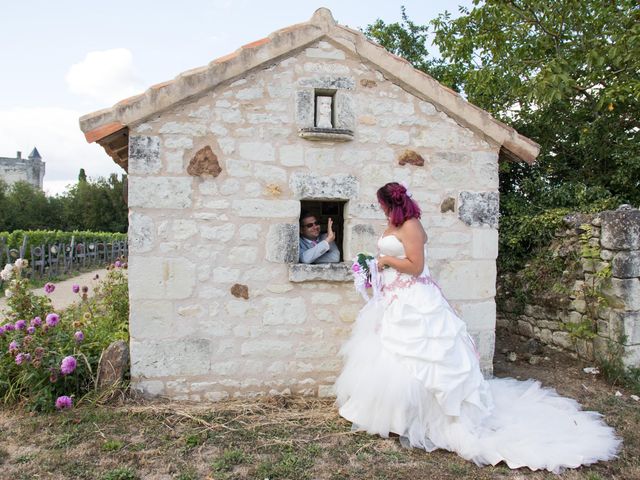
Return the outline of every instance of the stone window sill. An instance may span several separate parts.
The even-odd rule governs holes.
[[[301,282],[316,281],[345,282],[349,282],[353,279],[350,268],[350,264],[344,262],[340,263],[314,264],[305,264],[301,263],[289,265],[289,281],[297,283]]]
[[[349,141],[353,140],[354,134],[353,130],[343,129],[309,127],[311,128],[303,128],[299,130],[299,136],[305,139],[315,141],[331,140],[334,141]]]

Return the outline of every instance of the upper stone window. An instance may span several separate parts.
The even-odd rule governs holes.
[[[335,92],[323,92],[316,90],[315,103],[315,128],[334,129],[334,118],[333,114],[334,106],[334,96]]]
[[[353,139],[355,121],[354,116],[353,100],[351,94],[353,79],[339,77],[334,79],[330,77],[315,79],[308,79],[304,83],[305,87],[298,90],[296,98],[296,119],[299,129],[299,137],[309,140],[323,140],[348,141]]]

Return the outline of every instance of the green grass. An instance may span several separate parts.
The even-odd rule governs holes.
[[[136,474],[131,468],[127,467],[121,467],[114,469],[107,472],[102,476],[102,480],[136,480],[139,478]]]
[[[25,464],[28,463],[36,457],[36,455],[34,454],[24,454],[17,457],[16,456],[15,463],[21,464]],[[2,463],[1,460],[0,463]]]
[[[198,480],[198,476],[197,472],[193,469],[190,468],[178,474],[179,475],[175,478],[178,480]]]
[[[114,440],[106,440],[102,445],[102,450],[107,452],[112,451],[117,451],[123,448],[124,444],[121,440],[117,440],[113,439]]]
[[[314,463],[313,457],[317,455],[320,448],[316,445],[311,445],[304,449],[297,450],[292,447],[285,447],[274,461],[263,461],[258,467],[257,472],[257,478],[269,478],[270,480],[281,479],[293,479],[300,480],[312,478],[310,470]]]
[[[231,450],[225,450],[219,458],[212,462],[212,469],[216,472],[227,472],[231,471],[234,467],[243,463],[249,459],[244,452],[239,449],[233,449]]]
[[[189,434],[184,437],[184,443],[186,449],[191,449],[196,447],[202,444],[206,441],[206,435],[202,435],[197,433],[192,433],[194,434]]]

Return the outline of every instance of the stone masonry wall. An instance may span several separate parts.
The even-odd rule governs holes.
[[[565,227],[559,230],[551,247],[554,254],[567,258],[574,257],[579,260],[573,264],[573,270],[563,272],[564,279],[570,279],[570,286],[565,290],[556,288],[556,292],[549,291],[527,301],[523,308],[513,297],[504,302],[498,326],[507,328],[527,337],[535,337],[545,343],[574,353],[586,360],[592,361],[599,358],[608,358],[612,351],[621,351],[624,364],[630,366],[640,367],[640,211],[624,205],[615,211],[607,211],[594,215],[575,214],[565,218]],[[514,279],[501,279],[500,290],[512,288],[507,283]]]
[[[132,380],[143,393],[195,400],[289,392],[313,395],[329,395],[341,362],[337,351],[348,335],[362,302],[350,283],[323,281],[290,283],[288,261],[296,257],[281,248],[297,236],[301,199],[346,199],[344,258],[363,250],[373,251],[386,222],[376,203],[375,191],[387,181],[406,181],[423,210],[423,222],[429,234],[429,260],[434,276],[467,323],[480,351],[483,370],[491,372],[495,325],[495,259],[497,255],[498,149],[420,99],[402,89],[373,68],[327,42],[319,42],[267,68],[258,70],[131,128],[129,148],[130,268],[130,317]],[[338,86],[341,102],[353,113],[353,141],[308,141],[298,136],[298,92],[312,85]],[[211,175],[189,175],[196,154],[212,163]],[[398,158],[409,149],[424,158],[424,165],[400,164]]]
[[[3,158],[0,158],[0,178],[10,185],[22,181],[26,182],[39,189],[43,189],[43,179],[45,172],[45,164],[42,160],[22,158]]]

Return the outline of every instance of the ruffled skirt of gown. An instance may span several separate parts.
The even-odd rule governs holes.
[[[423,275],[417,278],[404,275],[399,287],[385,290],[382,300],[368,302],[360,312],[351,337],[341,349],[346,364],[336,382],[337,402],[341,416],[353,423],[353,428],[386,437],[392,432],[398,434],[403,444],[431,451],[438,448],[453,451],[479,465],[505,463],[511,468],[528,467],[533,470],[546,469],[553,472],[614,458],[621,442],[596,412],[582,411],[577,401],[559,396],[553,389],[542,388],[538,382],[501,379],[484,380],[480,370],[476,350],[463,322],[455,313],[430,277]]]

